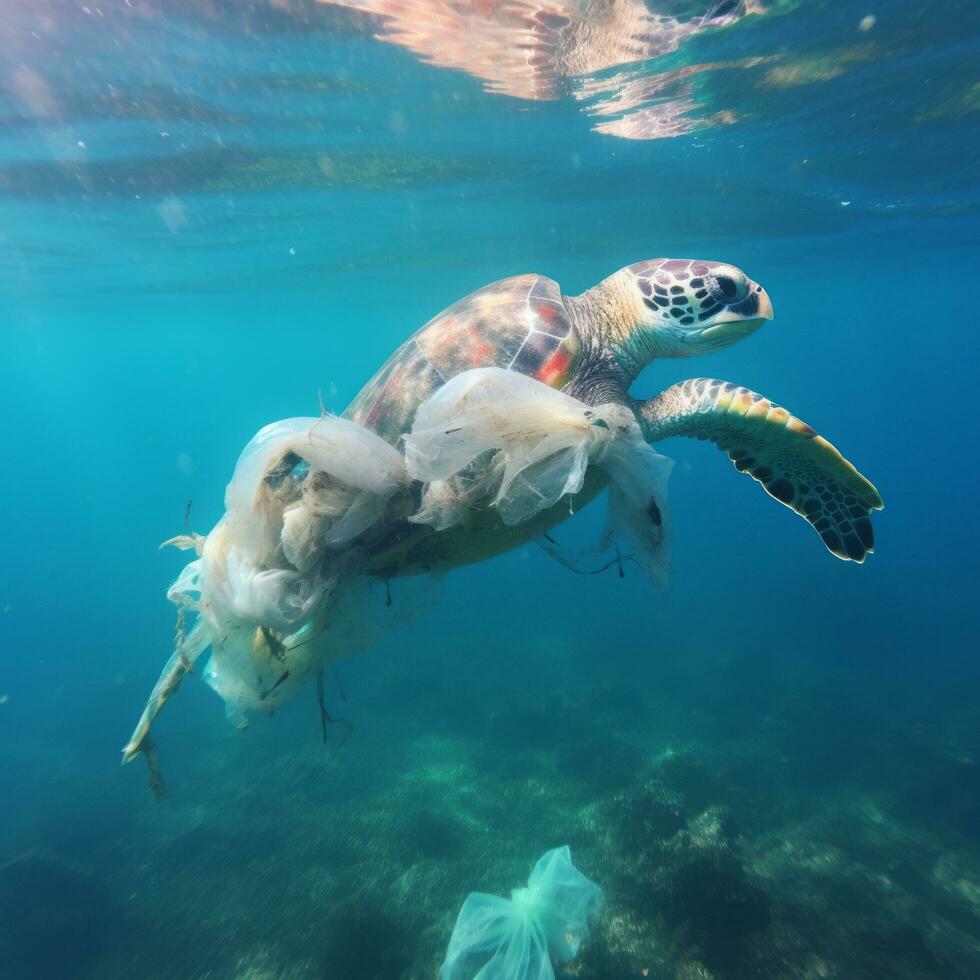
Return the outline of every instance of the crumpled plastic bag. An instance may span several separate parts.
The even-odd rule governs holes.
[[[251,557],[272,561],[275,549],[281,546],[286,566],[304,572],[315,564],[329,547],[343,544],[358,536],[379,518],[389,498],[408,481],[401,454],[373,432],[351,421],[326,414],[320,418],[294,418],[272,423],[259,431],[242,452],[225,494],[226,520],[235,523],[235,546]]]
[[[293,418],[265,425],[243,450],[225,494],[226,513],[205,539],[174,539],[181,547],[196,546],[201,556],[187,565],[167,594],[171,601],[200,617],[192,632],[195,656],[210,643],[212,653],[204,678],[224,699],[230,714],[237,720],[246,709],[270,711],[283,702],[324,659],[328,640],[341,634],[336,615],[328,622],[327,613],[339,604],[338,588],[354,581],[360,568],[354,542],[383,516],[389,500],[410,482],[400,453],[373,432],[346,419],[327,415],[320,418]]]
[[[667,482],[674,463],[648,446],[630,408],[614,402],[593,407],[527,376],[495,367],[466,371],[454,377],[419,408],[411,432],[404,439],[406,468],[411,477],[425,484],[420,510],[410,519],[442,530],[465,522],[469,514],[493,506],[507,525],[521,524],[582,489],[588,466],[598,466],[610,478],[609,523],[601,548],[610,549],[614,536],[621,536],[635,548],[632,557],[653,581],[663,582],[669,560],[670,518],[667,502]]]
[[[601,908],[602,891],[573,866],[568,845],[548,851],[536,864],[525,888],[514,889],[509,900],[482,893],[470,893],[460,910],[440,973],[440,980],[554,980],[554,964],[567,962],[576,956]]]

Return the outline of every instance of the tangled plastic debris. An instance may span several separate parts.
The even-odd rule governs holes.
[[[289,419],[267,425],[249,442],[239,459],[225,495],[225,514],[207,536],[187,533],[166,542],[197,553],[167,592],[179,609],[175,649],[124,752],[124,762],[140,754],[154,718],[202,653],[212,650],[203,678],[223,697],[230,717],[241,725],[248,711],[272,712],[327,662],[363,649],[397,616],[368,607],[371,585],[399,574],[396,559],[381,574],[372,562],[406,536],[464,531],[472,514],[494,512],[503,526],[522,526],[582,489],[589,466],[600,469],[609,483],[610,519],[603,546],[618,536],[631,543],[634,560],[656,581],[665,575],[669,537],[666,485],[672,463],[646,445],[630,410],[619,404],[591,406],[523,375],[491,367],[458,374],[419,408],[411,431],[397,449],[365,427],[337,416]],[[415,595],[397,619],[424,607]]]

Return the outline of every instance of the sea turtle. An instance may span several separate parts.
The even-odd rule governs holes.
[[[764,288],[729,263],[686,259],[654,259],[627,266],[579,296],[564,296],[557,282],[537,274],[518,275],[490,284],[458,301],[422,327],[395,352],[349,406],[343,418],[295,419],[266,426],[243,453],[226,496],[227,514],[207,538],[185,534],[175,542],[202,557],[186,567],[169,593],[181,608],[177,646],[123,755],[126,762],[145,748],[150,723],[204,648],[212,646],[210,681],[230,706],[271,711],[327,661],[353,651],[366,635],[338,625],[357,600],[358,585],[444,570],[497,555],[546,532],[606,486],[610,470],[590,465],[570,500],[556,495],[526,520],[510,520],[490,498],[445,529],[419,518],[433,483],[412,484],[399,454],[419,438],[414,422],[464,378],[490,375],[573,404],[592,416],[591,405],[620,416],[633,441],[626,458],[652,452],[646,445],[677,435],[710,441],[728,453],[737,469],[753,477],[771,496],[808,520],[836,557],[861,563],[874,548],[870,512],[883,506],[876,489],[834,447],[801,421],[759,394],[723,381],[697,377],[674,385],[650,399],[634,400],[628,390],[644,366],[657,357],[685,357],[720,350],[756,332],[773,314]],[[201,626],[209,613],[205,575],[213,557],[212,592],[228,615]],[[473,457],[470,475],[474,487],[495,464],[487,455]],[[187,607],[198,614],[198,624],[185,638],[182,615]],[[660,506],[649,506],[643,519],[658,527],[664,519]],[[229,680],[215,679],[213,664],[223,656]],[[235,540],[245,534],[246,552]]]
[[[647,400],[633,400],[628,390],[642,369],[656,357],[687,357],[719,350],[752,334],[774,314],[766,291],[736,267],[718,262],[681,259],[654,259],[627,266],[579,296],[565,296],[556,281],[534,274],[513,276],[479,289],[441,312],[404,343],[351,403],[345,415],[395,444],[409,431],[419,405],[459,372],[493,366],[525,374],[591,405],[618,402],[631,407],[649,443],[679,435],[709,441],[728,452],[737,469],[755,478],[770,495],[805,518],[820,534],[827,548],[839,558],[860,562],[874,549],[870,512],[883,506],[876,489],[817,432],[762,396],[727,382],[699,377],[684,381]],[[486,527],[421,536],[413,527],[394,532],[391,547],[380,551],[373,564],[378,573],[398,575],[426,566],[451,565],[478,560],[506,550],[568,516],[568,503],[560,503],[528,527],[505,528],[491,518]],[[594,494],[602,486],[593,482],[583,492]]]

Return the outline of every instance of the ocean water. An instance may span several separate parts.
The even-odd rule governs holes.
[[[0,590],[0,974],[14,978],[433,979],[461,904],[473,889],[508,896],[547,849],[563,845],[606,896],[602,916],[565,975],[587,978],[966,978],[980,975],[980,710],[977,706],[976,303],[980,249],[980,13],[974,1],[768,0],[763,4],[688,2],[577,6],[251,0],[40,0],[5,3],[0,31],[0,402],[5,423]],[[887,508],[875,515],[876,551],[862,566],[833,559],[807,524],[769,498],[710,444],[675,438],[656,447],[673,458],[674,555],[669,590],[657,593],[636,572],[572,575],[533,544],[448,575],[438,604],[327,674],[327,705],[352,726],[323,742],[313,686],[239,732],[199,674],[186,679],[153,728],[168,798],[156,803],[141,760],[120,769],[118,756],[173,645],[174,614],[164,595],[185,557],[157,545],[188,526],[212,528],[239,451],[267,421],[344,408],[392,350],[430,317],[483,283],[536,271],[576,295],[626,264],[663,255],[733,262],[766,287],[777,317],[747,341],[699,360],[655,360],[633,387],[646,396],[690,376],[716,376],[760,391],[814,426],[879,487]],[[598,522],[595,504],[561,529],[584,544]],[[394,579],[392,606],[414,601]],[[569,24],[595,28],[568,41]]]

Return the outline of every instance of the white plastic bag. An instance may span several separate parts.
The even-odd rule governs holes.
[[[406,466],[411,476],[425,484],[444,484],[485,453],[494,452],[492,502],[506,524],[519,524],[581,488],[589,458],[599,452],[612,434],[607,426],[594,426],[588,406],[527,376],[497,368],[467,370],[453,378],[418,409],[411,433],[404,439]],[[464,488],[470,497],[487,496],[491,484]]]
[[[440,973],[441,980],[554,980],[553,964],[567,962],[575,957],[601,907],[602,891],[573,866],[569,849],[566,845],[547,852],[536,864],[525,888],[514,889],[510,900],[481,893],[470,893],[460,910]]]
[[[347,547],[382,517],[389,499],[409,482],[400,453],[370,430],[342,418],[291,418],[265,426],[243,450],[225,494],[226,513],[208,536],[190,542],[201,551],[199,559],[187,565],[167,595],[182,608],[197,614],[211,644],[211,657],[204,675],[237,720],[248,709],[272,710],[291,695],[317,666],[341,654],[339,623],[351,620],[342,613],[327,617],[349,598],[350,588],[336,597],[339,586],[359,579],[358,555]]]
[[[411,432],[404,440],[408,474],[425,484],[421,507],[411,519],[441,530],[463,522],[469,512],[494,506],[505,524],[519,525],[581,489],[589,465],[603,469],[610,478],[610,523],[602,548],[609,549],[617,535],[633,548],[632,556],[653,581],[663,581],[669,559],[670,517],[667,505],[667,483],[674,462],[656,452],[646,443],[630,408],[613,402],[594,407],[526,376],[496,367],[466,371],[453,378],[420,407]]]

